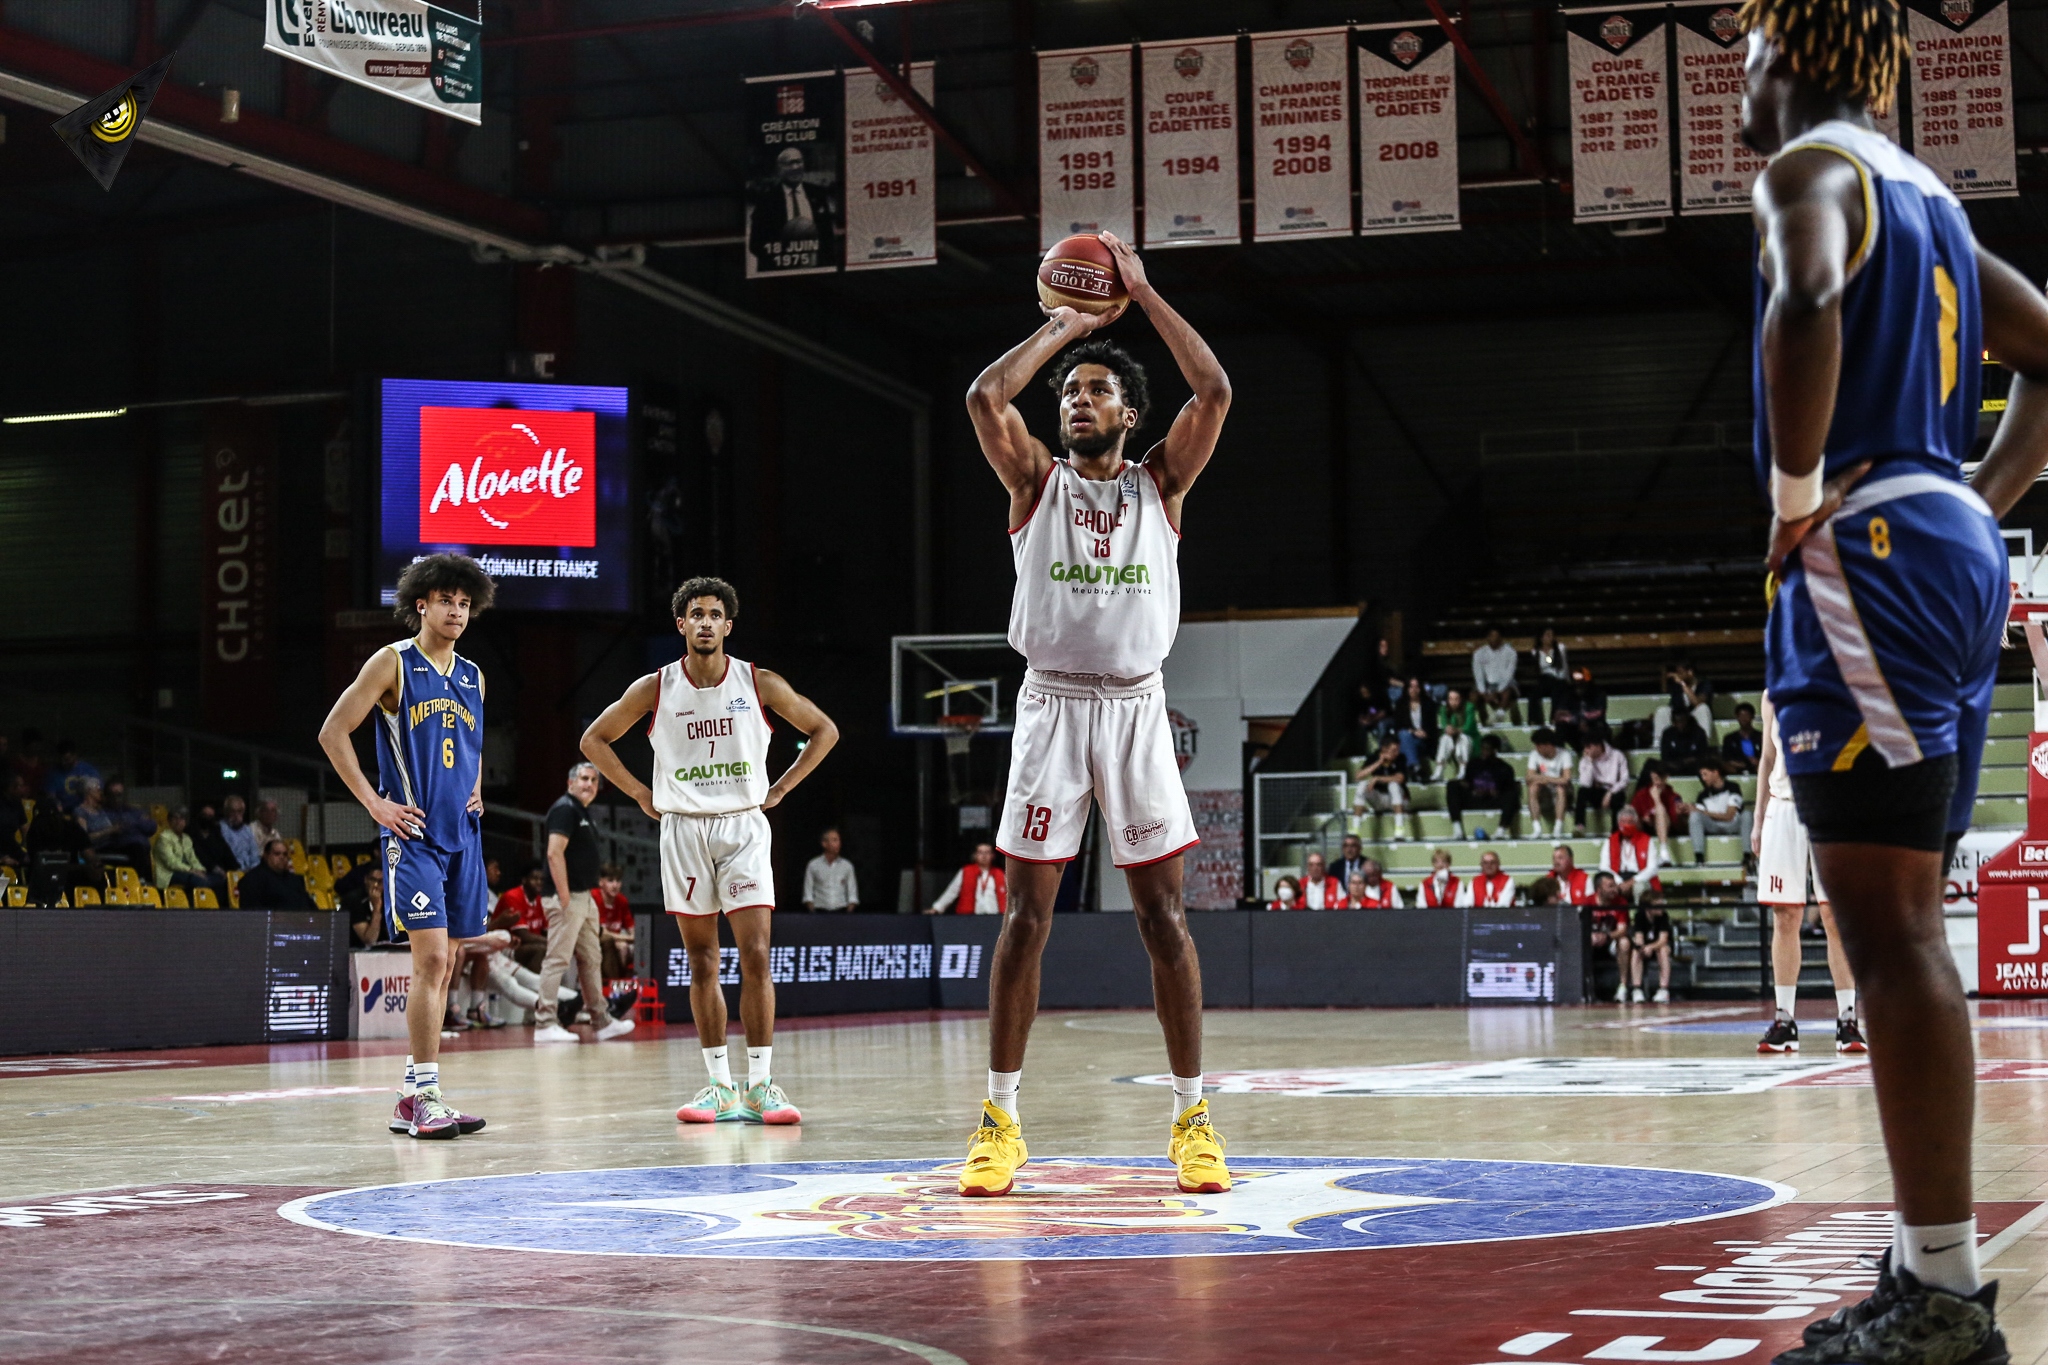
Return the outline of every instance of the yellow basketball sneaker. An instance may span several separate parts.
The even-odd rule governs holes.
[[[1225,1142],[1211,1123],[1207,1102],[1204,1098],[1183,1111],[1173,1126],[1168,1155],[1177,1167],[1179,1190],[1188,1193],[1218,1193],[1230,1191],[1232,1183],[1224,1158]]]
[[[963,1197],[994,1197],[1009,1194],[1014,1187],[1014,1173],[1027,1163],[1028,1154],[1017,1120],[992,1102],[985,1101],[980,1123],[974,1132],[966,1162],[960,1177],[959,1192]]]

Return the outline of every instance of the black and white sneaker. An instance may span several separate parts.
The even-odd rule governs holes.
[[[1891,1248],[1886,1248],[1877,1261],[1878,1279],[1873,1292],[1863,1300],[1840,1309],[1828,1318],[1808,1323],[1802,1332],[1805,1345],[1811,1346],[1855,1328],[1884,1314],[1897,1298],[1897,1284],[1892,1272]]]
[[[1799,1030],[1797,1021],[1786,1016],[1775,1019],[1757,1046],[1758,1053],[1788,1053],[1800,1051]]]
[[[1885,1309],[1857,1325],[1778,1355],[1772,1365],[2010,1365],[2005,1340],[1995,1324],[1996,1283],[1987,1284],[1968,1297],[1922,1284],[1910,1271],[1900,1268],[1893,1272],[1895,1295]]]
[[[1870,1050],[1853,1016],[1838,1019],[1835,1042],[1836,1050],[1839,1054],[1866,1054]]]

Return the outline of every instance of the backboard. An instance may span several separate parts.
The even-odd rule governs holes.
[[[891,732],[898,737],[939,737],[959,733],[941,718],[971,713],[981,718],[980,734],[1008,734],[1013,728],[1015,699],[1026,665],[1000,634],[897,636],[891,639]]]

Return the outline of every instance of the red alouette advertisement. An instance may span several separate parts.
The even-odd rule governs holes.
[[[1740,137],[1744,63],[1747,48],[1734,4],[1680,5],[1673,10],[1680,161],[1680,212],[1690,215],[1748,212],[1753,181],[1767,162],[1743,144]]]
[[[596,544],[595,416],[591,412],[453,408],[428,406],[420,408],[419,538],[430,543],[588,547]]]
[[[1666,83],[1668,62],[1664,5],[1612,9],[1566,11],[1572,116],[1575,219],[1663,216],[1672,210]]]
[[[1913,0],[1908,9],[1915,153],[1961,198],[2017,196],[2009,8],[2004,0]]]

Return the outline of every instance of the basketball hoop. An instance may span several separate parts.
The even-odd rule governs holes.
[[[969,752],[972,739],[982,726],[984,719],[982,715],[971,713],[943,714],[935,718],[939,725],[943,727],[945,748],[949,757],[963,756]]]

